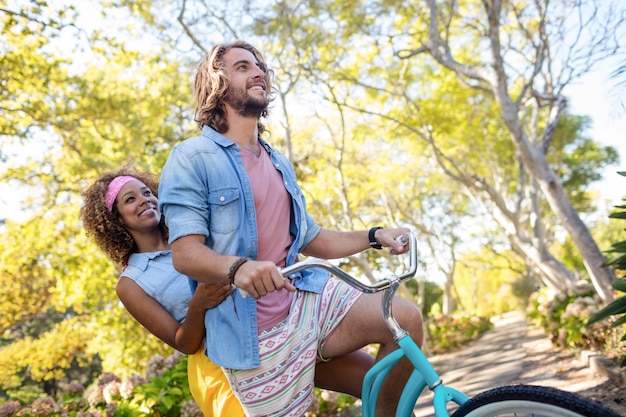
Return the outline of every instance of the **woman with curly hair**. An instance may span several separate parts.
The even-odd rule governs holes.
[[[102,174],[83,194],[84,204],[81,210],[81,216],[87,235],[116,263],[124,268],[116,285],[117,294],[127,310],[136,320],[157,337],[180,352],[189,354],[188,375],[191,393],[205,416],[244,416],[239,402],[233,394],[221,368],[212,363],[204,354],[202,347],[205,332],[204,317],[206,310],[214,307],[230,294],[231,288],[229,284],[208,285],[200,282],[193,293],[187,277],[179,273],[173,268],[170,247],[167,241],[168,231],[158,207],[158,177],[128,168]]]

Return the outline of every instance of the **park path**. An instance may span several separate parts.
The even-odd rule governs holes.
[[[524,345],[527,340],[528,326],[521,313],[508,313],[494,320],[494,328],[483,334],[480,338],[461,350],[451,353],[429,357],[430,361],[446,385],[458,389],[466,394],[471,396],[494,387],[511,384],[518,379],[522,372],[525,358],[527,354]],[[415,417],[421,417],[432,416],[432,393],[426,388],[415,408]]]
[[[609,364],[599,356],[575,355],[567,350],[553,346],[548,336],[540,329],[527,323],[522,313],[511,312],[493,319],[494,328],[484,333],[480,338],[456,352],[428,357],[445,385],[458,389],[471,397],[483,391],[503,385],[526,384],[549,386],[576,393],[602,403],[621,415],[626,417],[626,370],[621,370]],[[415,417],[433,416],[432,393],[426,388],[415,408]]]

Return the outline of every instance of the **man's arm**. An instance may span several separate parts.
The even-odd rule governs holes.
[[[177,239],[171,244],[173,261],[174,266],[177,271],[199,282],[211,283],[215,284],[228,282],[227,276],[230,266],[239,258],[236,256],[231,256],[221,255],[211,249],[204,244],[205,236],[201,235],[188,235]]]
[[[257,261],[249,260],[239,266],[236,271],[231,271],[231,268],[239,258],[238,256],[221,255],[204,245],[205,236],[200,235],[188,235],[175,240],[172,244],[173,263],[176,270],[199,282],[214,283],[229,283],[229,272],[232,277],[232,282],[235,286],[244,290],[256,299],[270,292],[284,288],[295,292],[295,287],[288,281],[283,278],[275,264],[269,261]]]
[[[322,229],[318,235],[302,250],[303,255],[311,256],[323,259],[335,259],[350,256],[370,248],[369,231],[338,231]],[[395,228],[393,229],[379,229],[375,231],[374,236],[377,243],[384,247],[389,247],[392,254],[400,254],[408,251],[408,246],[400,243],[394,239],[411,231],[407,228]]]

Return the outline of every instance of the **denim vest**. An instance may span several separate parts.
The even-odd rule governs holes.
[[[237,144],[205,125],[201,135],[186,140],[174,147],[163,169],[159,190],[159,206],[164,215],[170,231],[170,243],[181,237],[194,234],[205,236],[205,244],[219,254],[243,256],[256,260],[258,249],[256,215],[251,185],[243,164]],[[211,360],[222,367],[236,369],[252,369],[259,366],[259,358],[256,313],[256,301],[251,297],[243,298],[237,290],[234,295],[238,315],[235,314],[232,298],[228,298],[215,308],[208,310],[205,317],[206,333],[205,352]],[[304,195],[296,182],[295,172],[288,159],[261,139],[261,144],[269,154],[272,162],[283,178],[285,187],[291,198],[291,218],[287,220],[294,240],[287,254],[286,265],[293,264],[298,253],[316,237],[321,229],[307,212]],[[321,293],[329,274],[321,269],[310,269],[301,272],[295,279],[294,284],[299,290]]]
[[[180,323],[184,322],[193,293],[189,285],[187,276],[179,273],[173,268],[171,250],[154,252],[136,253],[130,254],[128,264],[120,276],[128,277],[137,283],[149,296],[153,298]]]

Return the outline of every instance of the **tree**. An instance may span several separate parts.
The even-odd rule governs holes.
[[[22,144],[25,149],[38,149],[36,155],[23,159],[8,159],[1,166],[0,179],[25,191],[32,190],[26,203],[35,215],[20,224],[8,220],[2,226],[0,268],[4,280],[0,295],[2,347],[0,351],[0,392],[29,385],[52,394],[58,382],[75,377],[76,368],[87,370],[104,368],[122,375],[140,371],[154,353],[172,352],[170,348],[144,330],[120,305],[114,291],[114,284],[120,271],[84,235],[78,218],[81,192],[100,172],[118,167],[128,160],[134,161],[138,168],[159,172],[172,144],[194,129],[189,113],[188,84],[180,81],[190,77],[179,60],[169,60],[166,44],[150,49],[147,42],[137,46],[124,27],[114,22],[115,32],[104,33],[95,28],[78,28],[74,6],[64,6],[60,9],[35,1],[15,3],[0,0],[1,48],[0,134],[4,143]]]
[[[428,30],[422,39],[414,39],[416,45],[408,54],[399,53],[405,59],[425,51],[441,65],[452,71],[471,88],[491,94],[499,105],[501,118],[506,124],[524,170],[537,185],[563,226],[572,237],[583,257],[590,277],[599,295],[607,302],[613,298],[610,283],[613,277],[611,271],[603,266],[604,258],[587,228],[574,208],[561,182],[548,162],[547,154],[557,125],[566,105],[566,99],[562,93],[568,82],[580,73],[588,70],[591,61],[611,53],[617,46],[612,36],[624,21],[624,9],[609,7],[605,19],[598,19],[599,6],[595,3],[571,5],[561,8],[545,3],[529,4],[497,0],[475,4],[475,13],[467,14],[461,4],[439,4],[434,0],[428,0],[429,19]],[[486,46],[482,51],[488,58],[483,64],[465,55],[454,43],[459,32],[466,36],[471,33]],[[590,26],[601,31],[581,45],[580,37],[569,38],[565,36],[570,20],[568,16],[582,16],[573,28],[582,36]],[[515,54],[520,59],[527,61],[526,68],[516,73],[517,66],[511,64],[508,54]],[[516,29],[509,33],[508,28]],[[541,128],[534,131],[533,126]]]
[[[602,8],[610,17],[609,21],[598,16],[599,4],[565,4],[561,6],[545,4],[468,2],[429,2],[426,8],[389,2],[345,5],[330,0],[323,5],[317,4],[305,12],[295,7],[278,17],[287,28],[295,20],[307,15],[309,22],[316,18],[325,31],[337,34],[319,43],[301,45],[309,52],[300,52],[309,58],[310,79],[334,85],[334,93],[324,95],[328,102],[388,120],[387,130],[417,138],[429,148],[433,158],[448,177],[460,183],[473,198],[491,212],[508,238],[513,249],[529,263],[538,279],[555,290],[573,285],[576,278],[548,249],[555,230],[550,228],[552,214],[572,238],[584,259],[588,274],[600,296],[608,300],[613,296],[610,287],[611,271],[601,266],[603,257],[587,228],[580,218],[569,193],[581,191],[578,183],[568,190],[554,171],[558,166],[551,158],[560,151],[554,137],[557,128],[566,129],[564,90],[568,83],[588,70],[592,62],[612,54],[619,46],[611,35],[623,29],[623,14],[609,4]],[[617,155],[613,148],[595,148],[607,158],[593,160],[599,164],[616,162]],[[571,22],[570,16],[581,16],[587,21]],[[576,176],[588,184],[593,177]],[[573,29],[581,36],[568,37]],[[331,23],[322,17],[332,15]],[[476,155],[475,148],[486,154]]]
[[[625,95],[624,92],[626,89],[626,59],[620,65],[611,75],[616,81],[617,93],[614,93],[619,105],[622,112],[626,112],[626,101],[624,98]]]
[[[550,161],[550,151],[556,148],[553,137],[566,108],[564,92],[571,81],[588,71],[591,65],[619,50],[618,34],[623,28],[623,11],[617,4],[525,2],[434,2],[407,4],[400,2],[343,2],[330,0],[307,5],[286,1],[278,1],[265,8],[254,2],[242,1],[242,8],[251,12],[252,18],[246,21],[238,11],[231,15],[225,5],[203,13],[202,1],[185,0],[180,3],[179,21],[187,34],[193,33],[194,45],[207,45],[201,35],[220,25],[228,29],[221,32],[258,40],[283,70],[285,61],[307,71],[295,70],[281,99],[289,98],[288,92],[316,91],[333,106],[351,109],[387,120],[387,131],[402,129],[424,143],[449,177],[458,182],[496,218],[513,247],[531,266],[537,279],[555,289],[572,285],[576,277],[549,250],[552,216],[572,237],[584,259],[590,277],[601,297],[610,297],[610,270],[601,267],[602,255],[570,199],[572,190],[564,188]],[[495,159],[488,171],[470,169],[459,161],[466,156],[450,151],[468,137],[476,140],[476,131],[499,144],[490,148],[493,155],[505,149],[504,138],[512,145],[506,154],[517,170],[517,178],[506,178],[501,174],[510,169],[506,158]],[[453,96],[444,92],[450,88],[451,78],[468,91],[464,93],[455,87]],[[287,118],[285,134],[290,154],[292,127]],[[453,117],[444,113],[465,106],[463,117]],[[449,100],[429,106],[425,101],[443,98]],[[606,147],[607,156],[617,155]]]

